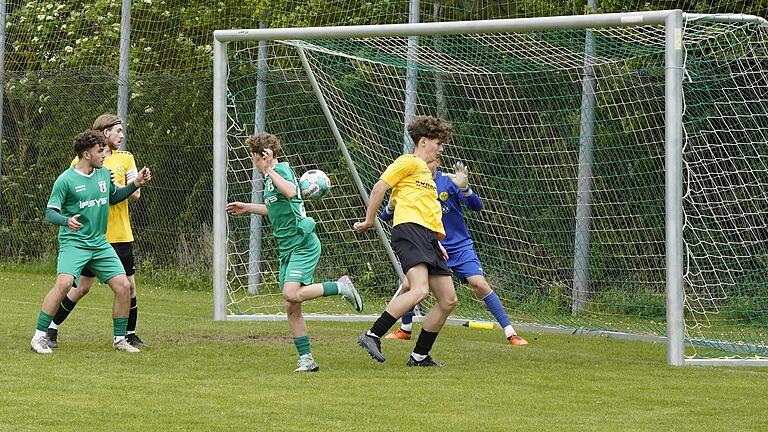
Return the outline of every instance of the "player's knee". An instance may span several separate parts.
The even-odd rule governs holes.
[[[55,289],[57,293],[61,294],[66,295],[72,287],[72,281],[64,280],[57,279],[54,285],[54,289]]]
[[[452,311],[458,304],[458,299],[454,291],[448,295],[444,296],[445,297],[437,300],[441,308],[448,311]]]
[[[286,305],[291,304],[301,303],[301,299],[298,291],[283,291],[283,296],[286,302]]]
[[[112,285],[116,295],[121,297],[126,296],[124,297],[129,297],[130,293],[130,284],[127,279],[121,278],[117,278]]]
[[[419,303],[420,302],[426,300],[429,295],[429,288],[428,284],[423,286],[415,286],[411,287],[410,292],[417,297]]]
[[[484,282],[475,282],[470,284],[475,293],[477,297],[482,299],[493,291],[491,287],[489,286],[487,282],[483,281]]]
[[[73,297],[81,298],[90,292],[92,284],[88,284],[86,285],[84,284],[77,287],[75,287],[71,292],[72,295],[73,293]]]

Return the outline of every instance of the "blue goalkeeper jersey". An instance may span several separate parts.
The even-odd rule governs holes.
[[[442,210],[442,222],[447,236],[440,241],[450,256],[462,250],[473,249],[473,241],[470,236],[464,218],[463,205],[473,211],[478,211],[482,209],[482,202],[477,194],[473,193],[466,198],[459,188],[445,174],[437,169],[434,180],[437,188],[438,201]],[[385,207],[379,216],[383,220],[391,220],[393,215],[389,213]]]

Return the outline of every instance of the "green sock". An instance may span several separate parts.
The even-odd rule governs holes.
[[[308,336],[303,336],[301,337],[294,338],[294,343],[298,352],[299,356],[302,356],[311,353],[310,342]]]
[[[339,295],[339,287],[337,282],[324,282],[322,283],[323,289],[323,297],[335,295]]]
[[[36,329],[43,332],[47,331],[48,328],[53,318],[53,316],[49,315],[41,310],[39,313],[39,316],[37,322]]]
[[[128,318],[127,317],[123,318],[113,318],[113,322],[114,334],[115,337],[125,337],[127,328]]]

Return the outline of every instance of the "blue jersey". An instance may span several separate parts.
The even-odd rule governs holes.
[[[465,206],[471,210],[478,211],[482,209],[482,203],[478,195],[473,193],[466,197],[450,179],[450,178],[439,170],[436,170],[434,181],[437,187],[438,199],[441,205],[442,211],[442,220],[446,233],[446,237],[440,242],[449,254],[449,256],[460,251],[473,248],[473,241],[470,236],[464,219],[463,206]]]
[[[463,206],[477,212],[482,209],[482,202],[477,194],[471,193],[467,198],[459,189],[445,174],[437,169],[434,179],[437,189],[438,200],[442,210],[442,222],[447,236],[440,242],[451,257],[461,251],[473,249],[473,242],[470,236],[464,219]],[[385,208],[380,215],[381,220],[389,220],[393,217]]]

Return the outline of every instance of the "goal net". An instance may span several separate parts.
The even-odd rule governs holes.
[[[419,37],[285,38],[263,42],[241,40],[227,42],[226,115],[226,201],[259,201],[261,185],[244,144],[246,136],[262,129],[281,137],[286,160],[299,176],[308,169],[323,169],[333,182],[330,197],[305,203],[308,214],[315,219],[324,251],[314,278],[328,281],[347,273],[366,299],[366,314],[378,315],[400,283],[385,245],[373,230],[360,236],[352,232],[353,221],[364,219],[366,196],[384,168],[411,145],[404,137],[405,100],[412,100],[415,114],[440,115],[454,124],[454,134],[443,155],[441,170],[449,171],[456,160],[469,166],[469,183],[485,204],[482,212],[464,212],[486,275],[515,323],[630,334],[650,338],[667,335],[665,203],[665,26],[643,26],[423,35]],[[767,355],[768,293],[768,63],[767,29],[760,20],[686,18],[681,36],[684,59],[682,141],[683,312],[687,356],[693,358],[733,357],[753,358]],[[226,219],[226,308],[229,318],[280,317],[284,302],[277,284],[278,253],[266,219],[244,216]],[[455,318],[494,320],[468,286],[456,284],[460,302]],[[305,304],[305,313],[357,320],[342,303],[321,299]],[[384,237],[391,227],[382,223]]]

